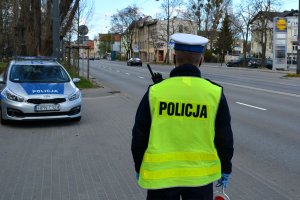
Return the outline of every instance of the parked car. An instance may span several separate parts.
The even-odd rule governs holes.
[[[268,59],[265,62],[264,66],[262,66],[262,59],[252,58],[248,63],[248,67],[253,68],[264,67],[268,69],[272,69],[272,64],[273,64],[272,60]]]
[[[268,61],[267,59],[264,67],[268,69],[272,70],[273,66],[273,61],[268,59]]]
[[[127,66],[142,66],[142,60],[139,58],[130,58],[127,62]]]
[[[237,60],[232,60],[227,62],[226,65],[228,67],[238,67],[243,65],[244,61],[244,60],[245,59],[241,58]],[[246,62],[247,66],[249,61],[250,59],[251,58],[246,58]]]
[[[55,60],[37,57],[18,57],[10,62],[4,73],[0,78],[0,84],[4,86],[1,92],[0,113],[0,119],[2,124],[6,124],[10,121],[42,120],[61,119],[70,119],[78,122],[81,118],[81,114],[82,96],[80,91],[74,83],[79,82],[80,78],[75,78],[72,80],[70,76],[63,66]]]
[[[261,60],[256,58],[251,58],[253,59],[249,60],[248,65],[248,67],[253,68],[258,68],[260,66],[261,62]]]

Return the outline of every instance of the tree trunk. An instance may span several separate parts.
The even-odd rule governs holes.
[[[1,10],[0,15],[0,52],[2,56],[3,52],[4,51],[2,51],[4,47],[4,40],[3,29],[3,24],[4,24],[3,20],[4,22],[3,17],[3,11],[2,13],[3,7],[3,2],[0,0],[0,12]]]
[[[33,6],[33,15],[34,19],[33,22],[34,32],[33,36],[34,36],[33,40],[34,42],[33,51],[35,54],[36,55],[40,55],[41,41],[41,1],[39,0],[32,0]]]
[[[263,37],[264,39],[262,45],[262,66],[265,66],[266,58],[266,52],[267,38],[267,31],[266,26],[263,33],[264,36]]]
[[[246,29],[248,30],[246,30],[245,41],[243,43],[243,54],[244,60],[243,63],[244,61],[243,65],[246,66],[247,65],[246,61],[247,51],[248,42],[249,28],[250,24],[248,24]]]
[[[76,12],[78,9],[80,0],[76,0],[76,2],[75,2],[69,15],[68,18],[64,24],[62,22],[61,32],[60,37],[63,38],[70,29],[72,25],[73,20],[75,16]],[[65,9],[69,10],[72,4],[72,1],[68,0],[69,4],[68,5],[67,4]],[[62,18],[64,18],[67,16],[62,15]]]
[[[28,14],[29,16],[29,4],[28,0],[21,0],[21,6],[20,15],[18,21],[17,29],[19,37],[19,51],[20,49],[19,55],[23,55],[26,56],[28,52],[27,53],[26,42],[28,30],[27,27],[29,23]]]
[[[44,21],[43,23],[48,25],[44,26],[43,27],[43,32],[44,34],[42,36],[41,50],[41,54],[45,56],[50,56],[52,53],[52,33],[52,25],[51,10],[52,12],[51,6],[52,4],[50,0],[48,0],[46,6],[45,16]]]

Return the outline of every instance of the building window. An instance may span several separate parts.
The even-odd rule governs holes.
[[[294,50],[292,51],[297,51],[297,45],[293,45],[292,49]]]

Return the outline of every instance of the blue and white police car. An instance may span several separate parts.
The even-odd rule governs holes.
[[[74,83],[79,82],[79,78],[72,79],[63,66],[55,60],[37,57],[20,57],[11,61],[5,71],[0,77],[1,91],[0,118],[2,124],[7,124],[7,122],[14,120],[22,121],[23,120],[40,120],[63,119],[70,119],[78,122],[81,118],[82,97],[81,92]]]

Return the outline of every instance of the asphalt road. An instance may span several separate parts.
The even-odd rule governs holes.
[[[300,79],[292,78],[284,78],[285,73],[266,70],[239,69],[207,65],[201,67],[203,77],[208,78],[222,85],[224,89],[231,110],[232,120],[235,142],[235,154],[233,162],[234,166],[231,184],[228,191],[234,199],[298,199],[300,195],[299,187],[300,175],[300,133],[299,129],[300,117]],[[134,102],[138,103],[148,86],[151,82],[150,75],[145,65],[142,67],[129,67],[123,62],[101,60],[91,62],[91,73],[94,77],[115,90],[120,91],[127,96]],[[166,79],[172,67],[168,66],[152,65],[153,71],[161,72]]]
[[[10,125],[0,127],[0,200],[140,200],[145,199],[146,191],[139,188],[136,183],[132,159],[130,150],[131,134],[135,113],[139,102],[151,81],[149,72],[146,67],[129,67],[123,62],[101,60],[91,62],[91,74],[94,79],[104,86],[103,88],[82,90],[84,98],[82,120],[78,123],[64,121],[21,123],[14,123]],[[235,153],[233,161],[233,172],[227,192],[231,195],[231,199],[256,200],[266,199],[279,200],[299,199],[300,165],[300,132],[298,127],[300,123],[300,79],[290,79],[282,78],[283,73],[276,72],[239,69],[206,65],[201,68],[203,77],[212,79],[223,86],[230,107],[235,141]],[[160,71],[166,79],[173,68],[169,66],[153,65],[153,71]]]

